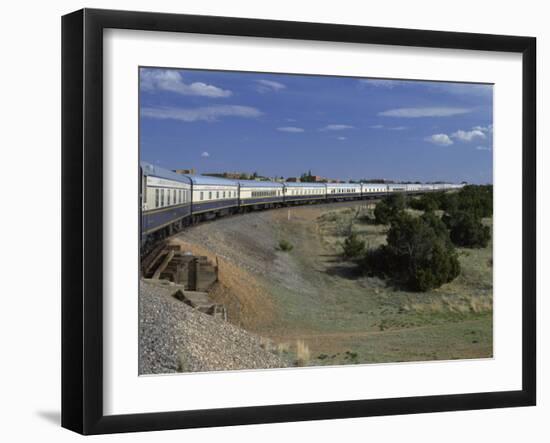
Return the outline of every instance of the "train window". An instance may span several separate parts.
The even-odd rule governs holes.
[[[212,198],[212,193],[210,190],[208,194],[208,199],[211,200]]]
[[[155,189],[155,208],[159,207],[160,202],[159,189]]]
[[[216,193],[216,199],[219,199],[219,194],[220,194],[218,190]]]
[[[202,190],[200,193],[200,200],[203,200],[204,194]]]
[[[164,189],[161,189],[160,191],[160,195],[161,199],[160,202],[160,206],[163,207],[164,205]]]
[[[169,206],[171,202],[171,191],[169,188],[167,191],[167,206]]]
[[[226,198],[226,193],[227,192],[223,191],[223,198]]]

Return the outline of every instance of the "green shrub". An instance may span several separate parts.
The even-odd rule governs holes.
[[[384,200],[381,200],[376,206],[374,210],[374,220],[376,224],[389,224],[392,216],[392,211]]]
[[[411,290],[422,292],[438,287],[445,283],[450,282],[460,274],[460,266],[456,253],[444,224],[433,213],[429,213],[422,217],[414,218],[405,213],[401,213],[392,220],[386,244],[375,250],[367,251],[361,263],[363,270],[369,274],[389,278]]]
[[[396,193],[390,195],[385,198],[386,203],[391,209],[395,213],[402,211],[407,207],[408,199],[406,195],[402,193]]]
[[[462,211],[457,211],[450,214],[446,214],[443,218],[450,231],[450,238],[454,245],[471,248],[483,248],[487,246],[491,237],[490,228],[483,225],[480,218],[476,216],[476,212]]]
[[[493,212],[493,188],[491,185],[485,186],[470,185],[463,187],[456,195],[456,202],[449,200],[447,207],[443,209],[449,213],[458,211],[466,211],[472,213],[476,218],[491,217]]]
[[[440,209],[447,212],[452,212],[458,210],[459,204],[459,194],[455,192],[451,193],[444,193],[440,198]]]
[[[384,199],[377,204],[374,210],[375,224],[389,224],[394,217],[395,217],[406,208],[407,202],[406,196],[403,194],[397,193],[399,194],[393,194],[384,198]]]
[[[286,252],[292,251],[291,250],[293,249],[293,245],[291,243],[284,239],[283,239],[279,241],[278,249],[281,251]]]
[[[424,211],[434,211],[440,208],[440,202],[435,194],[426,194],[416,199],[410,199],[409,206],[413,209]]]
[[[365,241],[359,239],[356,233],[352,231],[345,239],[342,246],[343,250],[343,256],[346,258],[355,258],[359,256],[364,252],[365,246]]]

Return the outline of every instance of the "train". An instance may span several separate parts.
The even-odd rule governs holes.
[[[385,183],[340,183],[288,182],[229,179],[200,175],[180,174],[147,162],[140,162],[140,226],[142,250],[161,239],[171,235],[189,225],[227,215],[277,207],[317,203],[378,198],[395,193],[417,194],[462,188],[462,184],[441,183],[435,184]]]

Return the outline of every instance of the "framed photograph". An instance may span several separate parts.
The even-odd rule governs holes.
[[[83,9],[62,17],[62,254],[62,426],[83,434],[94,434],[523,406],[536,404],[536,215],[536,93],[535,38],[236,18]]]

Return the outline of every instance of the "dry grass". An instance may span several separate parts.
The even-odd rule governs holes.
[[[285,343],[278,343],[276,348],[279,355],[288,354],[290,350],[290,346],[288,343],[284,342]]]
[[[303,340],[297,340],[296,343],[296,365],[299,366],[307,366],[309,362],[311,357],[309,348]]]
[[[470,295],[464,295],[457,298],[444,296],[439,299],[424,303],[422,302],[410,302],[405,304],[402,309],[408,312],[412,312],[425,314],[442,313],[457,313],[462,314],[473,313],[477,314],[489,312],[493,310],[492,298],[490,296]]]

